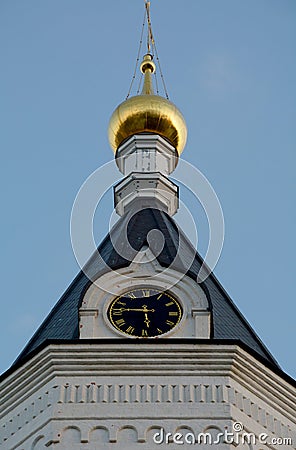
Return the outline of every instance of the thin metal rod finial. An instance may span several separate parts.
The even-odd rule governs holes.
[[[151,53],[151,45],[154,45],[154,40],[152,30],[150,14],[150,1],[146,0],[145,0],[145,4],[147,19],[148,30],[147,39],[147,47],[148,53]]]

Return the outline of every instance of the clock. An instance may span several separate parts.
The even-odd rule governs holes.
[[[174,329],[181,319],[183,311],[181,305],[177,299],[167,292],[146,287],[131,290],[115,298],[109,306],[107,313],[108,319],[114,328],[122,333],[130,336],[146,338],[160,336]]]

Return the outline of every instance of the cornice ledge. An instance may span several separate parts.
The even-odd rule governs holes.
[[[44,348],[23,365],[5,378],[0,385],[0,416],[4,409],[6,415],[9,411],[9,405],[18,404],[44,386],[56,376],[81,376],[142,375],[145,367],[145,375],[181,376],[229,376],[246,387],[274,407],[278,404],[277,408],[283,414],[284,404],[292,415],[295,391],[291,385],[239,346],[235,344],[218,345],[214,344],[168,343],[153,345],[142,343],[120,343],[120,352],[118,343],[94,343],[88,346],[83,343],[72,343],[50,344]]]
[[[278,375],[272,371],[242,349],[238,347],[238,352],[234,355],[233,366],[230,375],[231,378],[254,394],[291,421],[296,423],[296,410],[295,406],[296,402],[295,395],[295,388],[288,383]]]

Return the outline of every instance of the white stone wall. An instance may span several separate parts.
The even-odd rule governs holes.
[[[194,448],[192,444],[165,443],[166,433],[169,441],[176,437],[175,433],[189,437],[193,434],[197,438],[200,433],[210,433],[213,437],[227,429],[230,433],[234,423],[239,422],[244,426],[243,433],[253,433],[256,439],[264,433],[269,440],[281,437],[293,439],[293,445],[263,445],[259,443],[233,445],[220,443],[216,445],[195,444],[195,448],[235,448],[252,450],[295,448],[296,438],[295,389],[288,383],[237,346],[204,344],[120,344],[106,344],[97,342],[90,344],[50,345],[4,380],[1,385],[0,430],[1,439],[0,448],[5,450],[22,449],[26,450],[51,448],[60,449],[137,449],[151,450],[159,448]],[[163,431],[164,439],[162,444],[153,443],[153,435]]]

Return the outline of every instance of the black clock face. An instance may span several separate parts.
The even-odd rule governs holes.
[[[182,315],[182,308],[179,302],[171,295],[166,292],[162,292],[151,288],[141,288],[129,291],[113,300],[108,309],[107,316],[113,326],[122,333],[132,336],[139,337],[153,337],[161,335],[170,331],[180,322]]]

